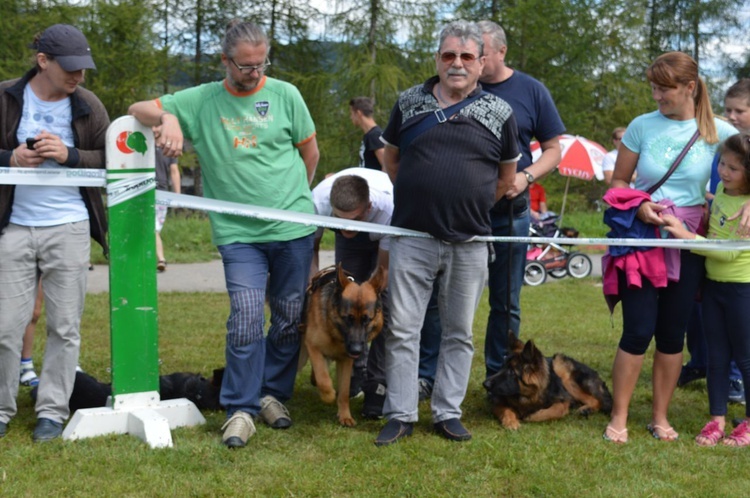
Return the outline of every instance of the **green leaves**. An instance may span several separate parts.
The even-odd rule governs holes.
[[[135,151],[140,153],[145,154],[148,148],[147,145],[147,141],[145,135],[139,131],[134,132],[129,134],[126,142],[127,146]]]

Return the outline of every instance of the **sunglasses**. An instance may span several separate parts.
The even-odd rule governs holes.
[[[472,64],[477,58],[477,56],[471,53],[462,53],[458,54],[453,52],[444,52],[439,55],[441,62],[448,64],[452,64],[458,56],[460,58],[463,64],[468,65]]]

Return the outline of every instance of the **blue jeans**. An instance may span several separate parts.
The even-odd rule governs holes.
[[[289,241],[262,243],[234,243],[218,247],[222,257],[231,310],[227,323],[226,350],[226,368],[221,388],[220,401],[226,408],[228,417],[238,410],[255,415],[260,411],[260,398],[270,394],[283,403],[290,399],[293,392],[300,346],[299,321],[312,258],[313,235]],[[268,336],[264,339],[266,289],[271,315]]]
[[[435,283],[431,296],[427,306],[421,331],[420,340],[419,378],[428,380],[431,384],[434,384],[439,354],[441,335],[442,332],[438,306],[439,285]]]
[[[491,377],[503,367],[508,350],[507,341],[508,331],[512,330],[515,335],[519,337],[520,323],[520,297],[526,259],[527,243],[494,243],[495,259],[489,266],[489,300],[490,308],[486,330],[485,353],[486,376]],[[512,222],[508,212],[500,212],[494,209],[491,212],[493,236],[518,236],[525,237],[529,236],[530,220],[530,212],[524,196],[519,196],[513,204]],[[510,308],[508,308],[508,297],[510,293]]]
[[[707,380],[710,414],[714,416],[726,415],[729,390],[728,381],[730,360],[734,358],[740,371],[745,385],[750,385],[750,321],[747,320],[746,311],[750,305],[750,283],[730,283],[707,280],[705,286],[703,305],[704,328],[712,330],[706,341],[708,356]],[[746,406],[746,416],[750,416],[750,406]]]
[[[391,241],[389,272],[389,291],[391,298],[391,327],[386,336],[386,370],[387,390],[384,413],[387,419],[395,419],[405,422],[415,422],[418,417],[418,371],[420,330],[435,281],[439,283],[438,309],[443,327],[436,376],[431,401],[433,423],[461,416],[460,406],[467,390],[473,353],[472,326],[475,311],[484,286],[486,273],[487,247],[485,243],[450,244],[438,240],[401,237]]]

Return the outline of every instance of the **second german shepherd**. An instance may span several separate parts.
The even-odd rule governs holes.
[[[331,267],[320,271],[313,277],[307,290],[300,329],[304,336],[304,343],[312,365],[314,382],[324,402],[331,403],[338,399],[338,419],[341,424],[350,427],[356,424],[351,414],[349,405],[350,383],[354,359],[365,352],[367,342],[372,341],[382,330],[384,320],[381,296],[386,287],[387,273],[382,267],[378,268],[368,281],[359,284],[346,274],[340,264],[335,268]],[[338,398],[333,387],[326,359],[335,361],[338,386]]]
[[[524,344],[510,331],[508,336],[510,356],[501,370],[486,380],[483,385],[490,395],[493,406],[493,413],[507,429],[519,429],[521,420],[531,422],[559,419],[568,414],[571,408],[576,408],[580,414],[585,415],[599,411],[609,414],[612,408],[612,397],[606,385],[596,371],[586,365],[560,353],[556,354],[550,358],[544,356],[531,339]]]

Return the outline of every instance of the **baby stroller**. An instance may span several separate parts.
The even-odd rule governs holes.
[[[574,278],[583,278],[589,276],[592,270],[592,262],[586,254],[572,250],[572,246],[553,243],[545,244],[530,244],[527,251],[524,278],[525,284],[532,286],[542,285],[546,280],[548,274],[556,279],[569,275]],[[579,233],[576,229],[567,227],[558,228],[557,223],[559,216],[553,213],[543,213],[541,220],[533,220],[530,229],[530,236],[557,238],[561,237],[572,238],[577,237]]]

